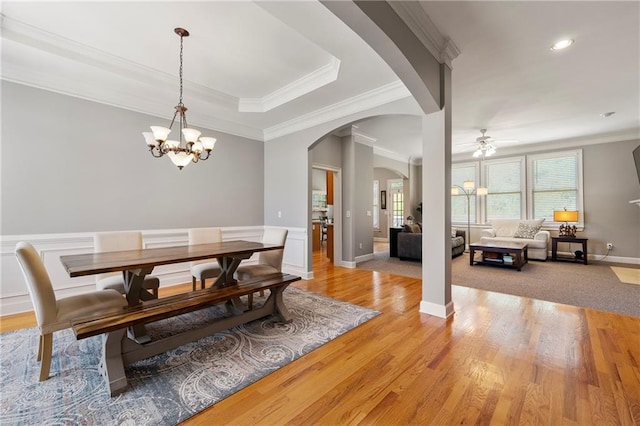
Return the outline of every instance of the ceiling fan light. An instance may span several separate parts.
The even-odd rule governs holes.
[[[473,153],[473,157],[476,158],[480,157],[482,155],[482,151],[479,149],[478,149]]]

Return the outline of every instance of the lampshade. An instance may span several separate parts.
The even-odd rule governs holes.
[[[194,156],[193,154],[188,154],[184,152],[175,153],[173,152],[169,152],[168,155],[171,160],[177,167],[181,169],[185,166],[187,165],[193,160]]]
[[[467,190],[474,189],[475,185],[474,181],[470,181],[468,180],[463,182],[463,188]]]
[[[476,194],[479,195],[488,195],[488,188],[484,187],[478,187],[476,191]]]
[[[578,211],[573,211],[563,210],[561,211],[554,211],[554,221],[557,222],[578,222]]]

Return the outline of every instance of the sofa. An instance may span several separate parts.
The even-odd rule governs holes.
[[[397,251],[398,257],[402,260],[422,260],[422,231],[420,225],[405,225],[403,231],[397,234]],[[452,228],[451,233],[452,257],[458,256],[464,252],[465,248],[466,232],[463,230]]]
[[[498,244],[501,242],[524,242],[528,243],[528,258],[545,261],[547,259],[550,236],[549,231],[541,230],[544,219],[527,220],[513,219],[504,219],[500,220],[491,220],[491,229],[485,229],[481,231],[481,244]]]

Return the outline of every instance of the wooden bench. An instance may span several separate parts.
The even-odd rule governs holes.
[[[112,397],[126,390],[127,384],[124,367],[138,361],[164,352],[223,330],[273,314],[279,316],[280,320],[287,322],[291,319],[282,297],[283,292],[289,284],[300,279],[300,277],[281,273],[277,273],[221,287],[213,287],[149,301],[136,306],[123,308],[122,312],[105,314],[97,313],[91,316],[77,319],[73,322],[73,329],[78,339],[104,334],[102,360],[100,364],[100,372],[105,378]],[[230,316],[202,326],[195,327],[189,331],[145,343],[138,343],[127,336],[127,329],[133,327],[203,309],[221,303],[225,303]],[[261,290],[270,290],[269,296],[262,306],[250,309],[240,301],[239,297],[252,294]]]

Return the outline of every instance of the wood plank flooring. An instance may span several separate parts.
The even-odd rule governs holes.
[[[325,260],[324,252],[314,252],[314,279],[295,283],[297,287],[381,311],[381,315],[249,386],[185,422],[189,425],[231,424],[236,425],[320,424],[325,425],[366,424],[391,425],[420,424],[448,425],[455,424],[640,425],[640,318],[631,317],[455,286],[453,292],[456,315],[447,320],[420,314],[421,284],[419,280],[363,270],[334,267]],[[0,328],[4,330],[33,325],[32,315],[3,318]],[[181,291],[179,287],[164,290],[164,294]]]

